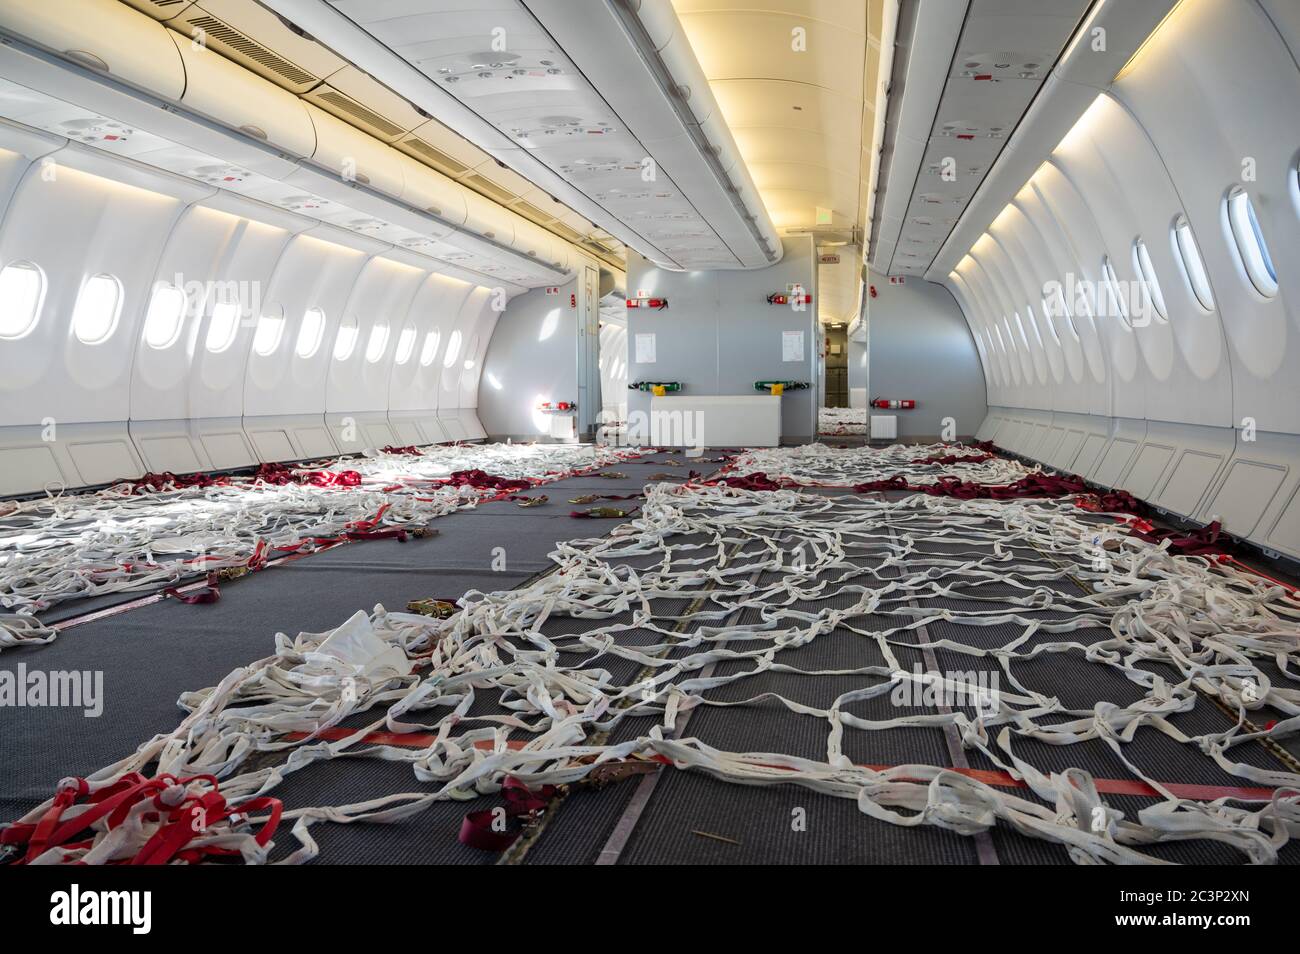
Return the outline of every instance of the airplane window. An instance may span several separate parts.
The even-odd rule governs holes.
[[[421,366],[428,366],[434,361],[440,341],[440,331],[436,329],[429,332],[426,336],[424,344],[421,351],[420,362]]]
[[[338,331],[334,347],[334,360],[343,361],[350,357],[354,349],[358,335],[358,324],[355,317],[347,317],[342,322]]]
[[[1028,324],[1029,331],[1033,331],[1033,341],[1031,342],[1029,338],[1029,334],[1026,330],[1025,321],[1021,316],[1018,310],[1016,313],[1017,324],[1020,330],[1021,336],[1025,341],[1027,345],[1031,346],[1036,343],[1041,349],[1042,345],[1042,339],[1034,319],[1032,308],[1029,308],[1027,312]]]
[[[374,325],[368,339],[365,357],[368,362],[374,363],[380,360],[385,352],[389,333],[389,328],[386,322]]]
[[[12,262],[0,271],[0,338],[16,339],[23,336],[34,327],[38,318],[45,288],[44,273],[32,262]]]
[[[1297,213],[1300,214],[1300,158],[1291,166],[1289,177],[1290,191]]]
[[[254,352],[261,356],[270,356],[278,347],[282,336],[284,324],[284,315],[283,308],[278,305],[272,305],[260,316],[254,336],[253,345]]]
[[[210,352],[217,353],[224,351],[234,342],[239,325],[241,311],[240,304],[236,301],[231,302],[219,302],[213,307],[206,340],[206,347]]]
[[[1060,339],[1054,324],[1050,319],[1047,309],[1047,304],[1044,298],[1043,307],[1043,312],[1044,320],[1053,341],[1056,345],[1060,346]],[[1038,324],[1034,320],[1034,311],[1031,303],[1027,307],[1027,311],[1031,318],[1031,323]]]
[[[186,296],[182,290],[169,284],[159,283],[154,288],[144,326],[144,341],[150,348],[163,349],[170,347],[179,336],[186,306]]]
[[[325,314],[320,308],[311,308],[305,312],[298,334],[295,349],[298,356],[302,358],[310,358],[318,350],[323,334],[325,323]]]
[[[1028,348],[1029,344],[1028,337],[1025,331],[1023,320],[1017,311],[1014,315],[1016,320],[1015,325],[1015,329],[1018,333],[1016,340],[1023,344]]]
[[[460,330],[454,330],[449,337],[447,349],[443,361],[444,367],[449,368],[454,364],[459,354],[462,337]]]
[[[1104,256],[1102,262],[1102,273],[1108,299],[1107,306],[1103,310],[1103,314],[1112,313],[1127,327],[1131,328],[1124,296],[1121,292],[1120,283],[1108,255]]]
[[[395,358],[396,363],[400,365],[407,363],[412,355],[417,332],[413,325],[407,324],[399,335]]]
[[[1175,250],[1183,266],[1186,278],[1190,287],[1201,306],[1209,312],[1215,308],[1207,274],[1189,223],[1184,215],[1179,215],[1175,220],[1172,228]]]
[[[73,315],[73,331],[83,344],[98,344],[110,337],[115,328],[120,312],[121,286],[119,281],[111,275],[101,274],[89,278],[83,285],[76,302]]]
[[[1050,317],[1061,317],[1065,319],[1071,335],[1075,341],[1079,341],[1079,336],[1061,286],[1056,283],[1052,293],[1043,300],[1044,313]]]
[[[1249,196],[1244,190],[1238,187],[1230,193],[1227,200],[1229,221],[1237,249],[1251,282],[1260,293],[1270,298],[1277,294],[1278,288],[1276,272]]]
[[[1154,309],[1158,318],[1162,320],[1168,320],[1168,313],[1163,294],[1144,242],[1139,238],[1134,240],[1133,255],[1135,270],[1142,280],[1145,299]]]
[[[1084,317],[1091,318],[1095,321],[1095,315],[1088,298],[1084,285],[1081,284],[1076,286],[1076,291],[1074,313],[1078,314]],[[1073,330],[1075,327],[1071,317],[1070,324]],[[1071,314],[1067,308],[1067,315]],[[1077,336],[1077,330],[1075,332]]]

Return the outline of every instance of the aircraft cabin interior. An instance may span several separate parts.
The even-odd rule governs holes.
[[[187,876],[132,881],[119,866],[596,865],[1268,865],[1300,862],[1300,10],[1296,0],[0,0],[0,867],[45,867],[13,878],[37,922],[158,932],[182,911]],[[1112,878],[1080,888],[1090,922],[1245,925],[1261,900],[1233,872],[1218,892],[1126,891]],[[891,878],[876,899],[908,906],[923,897]],[[997,904],[998,875],[973,887]]]

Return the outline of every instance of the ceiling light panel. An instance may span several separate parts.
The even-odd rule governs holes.
[[[692,206],[668,174],[647,161],[651,151],[631,133],[518,0],[331,0],[334,7],[468,108],[685,268],[678,254],[689,252],[691,261],[698,264],[700,251],[710,252],[709,261],[733,268],[740,264],[722,240]],[[656,223],[679,222],[692,218],[700,230],[683,245],[655,231]],[[474,173],[493,179],[492,171],[480,166]],[[697,246],[701,235],[709,237],[710,245],[704,250]]]
[[[972,0],[935,114],[934,121],[897,241],[875,261],[887,273],[924,274],[985,178],[1087,10],[1088,0]]]

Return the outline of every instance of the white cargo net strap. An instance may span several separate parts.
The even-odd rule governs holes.
[[[818,427],[819,433],[825,435],[838,435],[865,434],[867,429],[866,425],[868,412],[866,408],[837,408],[823,407],[819,409]]]
[[[1043,471],[1038,467],[1028,467],[1017,461],[997,456],[984,460],[977,459],[988,455],[972,447],[946,444],[916,445],[892,445],[882,448],[833,448],[820,443],[794,447],[747,450],[736,458],[729,469],[731,473],[741,476],[763,472],[769,479],[807,486],[850,486],[902,476],[913,486],[933,484],[943,477],[953,477],[966,482],[990,485],[1005,485]],[[925,465],[913,462],[932,458],[949,458],[949,462]]]
[[[552,555],[558,571],[518,591],[467,594],[448,621],[377,610],[356,615],[330,634],[277,635],[277,653],[232,673],[215,687],[181,697],[189,714],[177,729],[91,777],[97,785],[146,767],[180,776],[213,773],[232,804],[273,790],[286,775],[335,757],[366,756],[410,763],[416,779],[440,784],[436,791],[393,794],[358,803],[287,810],[299,846],[286,860],[297,863],[316,856],[312,824],[398,821],[437,801],[495,792],[509,774],[530,785],[577,782],[599,765],[640,754],[741,784],[794,784],[856,802],[861,812],[897,825],[933,825],[969,835],[1000,825],[1065,846],[1076,863],[1158,862],[1141,849],[1165,841],[1205,839],[1229,844],[1251,862],[1271,862],[1300,825],[1296,774],[1235,762],[1231,748],[1264,735],[1280,739],[1300,730],[1300,692],[1295,688],[1300,604],[1284,588],[1206,558],[1176,556],[1062,500],[962,501],[917,495],[899,501],[652,484],[642,513],[607,537],[563,543]],[[1008,687],[976,708],[869,720],[844,711],[851,702],[891,692],[908,674],[893,652],[896,644],[997,658]],[[672,733],[679,715],[697,706],[743,706],[773,698],[794,713],[827,725],[824,762],[768,752],[729,753]],[[947,725],[1046,804],[940,766],[908,764],[879,771],[850,763],[843,753],[844,733]],[[1146,730],[1160,732],[1239,778],[1277,790],[1272,798],[1196,801],[1174,795],[1130,757],[1128,742]],[[1063,746],[1102,739],[1161,799],[1131,818],[1106,805],[1088,772],[1041,770],[1016,754],[1021,737]],[[1089,710],[1071,710],[1016,678],[1018,663],[1042,653],[1073,653],[1122,673],[1146,694],[1127,706],[1100,700]],[[710,700],[708,689],[769,670],[810,676],[857,675],[864,684],[823,709],[767,692],[739,703]],[[887,663],[843,672],[806,672],[782,662],[782,655],[839,627],[876,643]],[[1221,731],[1188,736],[1170,718],[1206,703],[1203,693],[1241,716],[1265,706],[1282,716],[1268,732],[1250,732],[1239,722]],[[951,639],[915,643],[915,631],[941,620],[967,628],[1015,623],[1021,634],[995,650]],[[650,600],[693,599],[707,580],[714,586],[684,632],[671,629],[682,617],[654,614]],[[662,720],[650,733],[615,746],[588,741],[631,715]],[[606,654],[634,660],[653,674],[623,684],[595,663]],[[365,736],[375,730],[434,735],[424,748],[366,744]],[[568,615],[592,621],[581,635],[547,636],[540,629],[548,618]],[[912,602],[937,597],[990,602],[984,610],[918,609]],[[468,716],[478,691],[500,690],[504,714]],[[319,733],[364,710],[374,713],[368,725],[327,742]],[[659,645],[620,646],[619,634],[636,629],[662,633]],[[739,675],[705,676],[710,664],[736,659],[754,663]],[[1091,596],[1065,595],[1049,585],[1071,577],[1092,588]],[[917,548],[925,540],[964,546],[959,555],[934,555]],[[1094,626],[1110,630],[1109,638],[1082,644],[1068,634]],[[275,766],[248,768],[250,755],[284,752]],[[742,544],[752,548],[745,562],[731,565],[722,556]],[[755,624],[732,623],[741,606],[761,611]],[[1007,583],[1021,596],[981,595],[981,588]],[[856,625],[867,615],[894,621],[881,631]],[[632,570],[627,557],[658,557],[649,570]],[[1047,560],[1024,561],[1011,548],[1036,548]],[[1145,668],[1158,662],[1179,674],[1170,681]],[[1270,660],[1286,679],[1278,686],[1261,667]],[[1044,609],[1070,615],[1061,621],[1029,615]],[[851,607],[832,608],[837,594],[852,598]],[[949,685],[977,697],[985,687]],[[628,610],[632,621],[601,623]],[[1028,644],[1044,632],[1060,638]]]
[[[356,487],[267,484],[244,477],[231,478],[231,485],[154,491],[127,481],[95,493],[57,494],[20,503],[0,504],[0,607],[14,612],[0,614],[0,648],[50,642],[57,631],[38,622],[33,614],[70,599],[154,589],[214,571],[247,566],[256,553],[293,547],[311,539],[337,537],[364,520],[379,519],[374,528],[423,526],[430,520],[477,504],[498,491],[435,484],[455,472],[478,469],[495,476],[539,483],[627,460],[641,450],[569,445],[497,445],[426,447],[420,456],[368,452],[368,456],[303,466],[301,470],[361,473],[363,483]]]

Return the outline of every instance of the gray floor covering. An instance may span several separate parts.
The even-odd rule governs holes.
[[[434,521],[438,536],[404,543],[377,541],[345,546],[236,581],[217,605],[188,606],[166,601],[75,627],[49,648],[0,654],[0,667],[102,668],[108,705],[99,720],[61,709],[0,710],[0,750],[6,770],[0,778],[0,817],[13,818],[49,794],[54,780],[103,766],[180,719],[174,700],[182,690],[213,684],[233,667],[268,654],[274,631],[316,631],[335,626],[354,611],[381,603],[394,608],[421,596],[455,597],[471,589],[511,589],[547,567],[546,554],[558,540],[603,534],[612,522],[570,520],[568,498],[580,493],[632,493],[650,474],[668,471],[661,456],[607,468],[627,474],[624,479],[574,478],[534,490],[551,498],[545,507],[519,508],[502,501]],[[870,819],[852,803],[789,785],[758,787],[735,786],[700,774],[664,769],[618,859],[620,863],[979,863],[976,841],[931,826],[905,828]],[[440,804],[398,825],[317,825],[322,863],[496,863],[497,856],[464,847],[455,838],[465,812],[500,803],[488,798]],[[826,723],[766,702],[741,709],[702,707],[692,714],[688,734],[720,748],[825,758]],[[522,859],[527,864],[593,863],[634,798],[637,779],[597,789],[577,789],[558,805]],[[351,802],[398,792],[428,791],[405,764],[346,757],[291,776],[274,792],[289,808]],[[1086,709],[1097,699],[1136,699],[1137,689],[1117,674],[1068,652],[1017,665],[1017,677]],[[845,754],[862,765],[951,764],[941,729],[900,728],[879,732],[846,731]],[[1152,731],[1132,742],[1134,758],[1164,781],[1218,785],[1247,784]],[[768,672],[710,691],[710,699],[734,700],[769,691],[818,706],[863,683],[861,677],[810,677]],[[849,668],[884,662],[876,641],[841,629],[782,656],[782,661],[810,669]],[[1103,778],[1130,779],[1132,775],[1104,744],[1055,747],[1021,741],[1016,752],[1040,767],[1080,766]],[[1002,864],[1069,863],[1065,850],[1000,827],[991,833],[992,855]],[[1171,862],[1230,863],[1240,859],[1221,847],[1200,843],[1157,846],[1151,853]],[[1227,718],[1207,703],[1177,723],[1188,733],[1225,728]],[[1238,759],[1275,770],[1285,766],[1259,744],[1235,749]],[[886,697],[850,707],[859,716],[891,719],[901,713]],[[939,649],[940,668],[979,669],[987,662]],[[1155,799],[1117,794],[1106,801],[1131,815]],[[648,731],[651,719],[627,719],[612,732],[614,740]],[[556,619],[545,630],[554,638],[585,629],[585,621]],[[929,636],[974,641],[971,631],[936,623]],[[636,674],[626,661],[603,659],[597,662],[627,679]],[[483,693],[472,713],[500,712],[499,701]],[[974,769],[995,768],[978,750],[964,753]],[[1011,637],[992,628],[975,634],[997,646]],[[894,648],[904,665],[922,661],[921,651]],[[286,829],[277,837],[279,858],[295,847]],[[661,641],[657,633],[626,633],[628,643]],[[506,570],[491,570],[495,547],[505,548]],[[682,613],[687,605],[660,601],[656,611]],[[1083,630],[1072,637],[1086,643],[1105,634]],[[719,674],[748,668],[737,661],[719,666]],[[1284,850],[1284,861],[1300,861],[1295,845]]]

